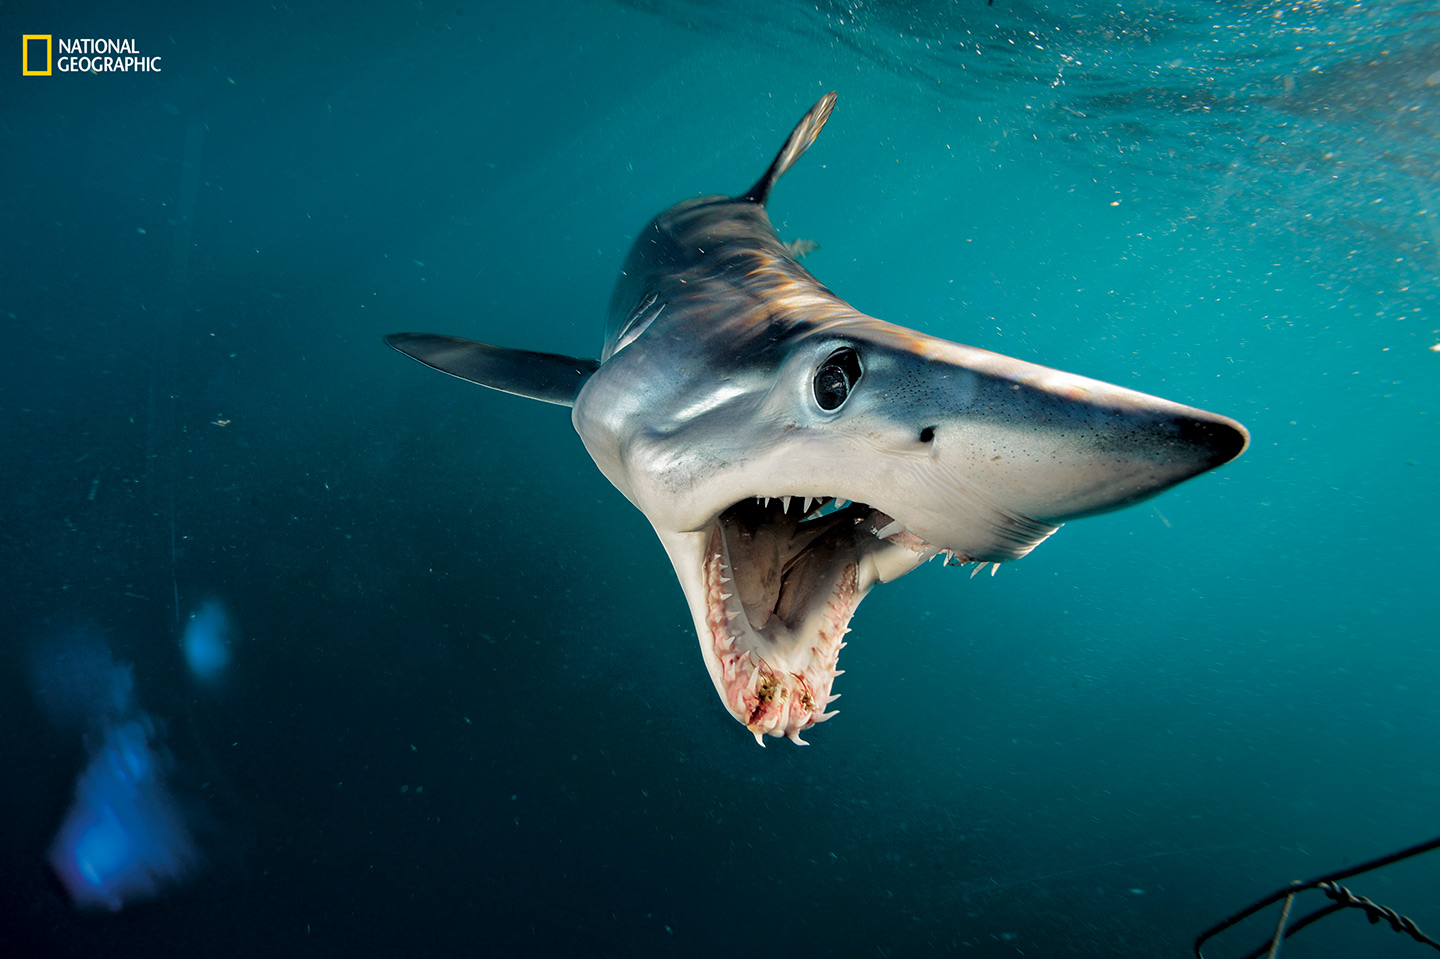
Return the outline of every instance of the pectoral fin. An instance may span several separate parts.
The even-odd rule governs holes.
[[[558,405],[573,406],[579,391],[599,365],[596,360],[498,347],[461,338],[434,334],[398,333],[384,337],[388,345],[428,366],[457,377],[497,390]]]

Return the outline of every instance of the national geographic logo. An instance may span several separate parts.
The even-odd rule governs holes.
[[[160,57],[149,57],[138,55],[135,39],[91,38],[62,38],[57,41],[53,40],[53,35],[26,35],[22,38],[22,72],[24,76],[51,76],[53,67],[63,73],[161,72]]]

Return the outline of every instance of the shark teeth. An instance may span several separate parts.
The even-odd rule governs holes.
[[[800,732],[835,715],[825,707],[834,702],[833,681],[842,672],[836,669],[848,623],[860,599],[857,567],[852,561],[839,568],[827,602],[819,612],[819,625],[806,646],[772,645],[774,641],[752,627],[733,582],[735,578],[722,530],[716,523],[702,573],[706,607],[705,623],[711,652],[720,669],[711,672],[730,712],[748,727],[763,747],[765,736],[785,737],[799,745],[807,745]],[[773,663],[766,655],[779,657]]]
[[[837,667],[852,615],[878,571],[867,565],[864,589],[860,584],[862,563],[889,563],[888,569],[907,570],[941,556],[943,566],[966,566],[976,561],[925,541],[902,521],[866,504],[808,492],[758,495],[732,505],[714,520],[700,572],[705,616],[696,623],[714,682],[729,712],[752,732],[763,746],[766,737],[787,738],[803,746],[802,731],[835,716],[833,684],[844,672]],[[778,554],[752,539],[762,528],[771,531],[759,543],[780,543]],[[986,562],[975,565],[974,574],[991,564]],[[787,535],[798,539],[785,547]]]
[[[875,532],[876,537],[880,539],[886,539],[898,533],[907,531],[907,527],[898,520],[892,520],[891,522]]]
[[[858,526],[869,521],[868,531],[876,538],[924,555],[924,562],[943,557],[942,566],[963,567],[976,561],[951,550],[933,546],[911,530],[903,521],[894,518],[881,511],[839,496],[815,496],[808,494],[786,494],[778,496],[755,495],[755,502],[767,510],[772,502],[778,500],[783,514],[791,516],[791,502],[799,504],[796,511],[802,523],[847,510],[853,505],[858,505],[860,512],[852,514],[850,518]],[[985,561],[971,571],[974,576],[985,566],[990,566],[990,575],[995,575],[999,564]]]
[[[807,494],[788,494],[779,496],[756,495],[754,498],[756,503],[767,510],[772,500],[779,500],[781,504],[781,513],[790,514],[792,501],[798,504],[797,514],[804,520],[842,509],[850,505],[851,501],[829,496],[815,496]]]

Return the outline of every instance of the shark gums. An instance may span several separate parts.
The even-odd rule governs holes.
[[[765,207],[773,186],[816,139],[836,101],[832,92],[807,112],[762,177],[743,196],[688,199],[659,214],[643,228],[627,257],[609,306],[606,336],[599,361],[516,350],[433,334],[394,334],[388,344],[434,369],[495,389],[572,408],[573,426],[600,470],[649,520],[673,563],[691,612],[705,664],[727,711],[755,735],[801,739],[801,732],[826,719],[844,636],[858,604],[876,583],[891,581],[940,555],[948,564],[998,564],[1024,556],[1066,521],[1131,505],[1237,457],[1249,443],[1246,430],[1232,419],[1134,391],[940,339],[861,314],[814,279],[772,227]]]

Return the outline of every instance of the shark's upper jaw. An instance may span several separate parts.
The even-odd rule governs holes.
[[[894,579],[941,553],[878,509],[829,497],[761,496],[731,504],[701,531],[664,538],[689,601],[706,665],[725,707],[763,743],[765,736],[786,737],[802,745],[801,731],[834,715],[825,708],[838,697],[831,692],[849,621],[868,590],[878,581]]]

